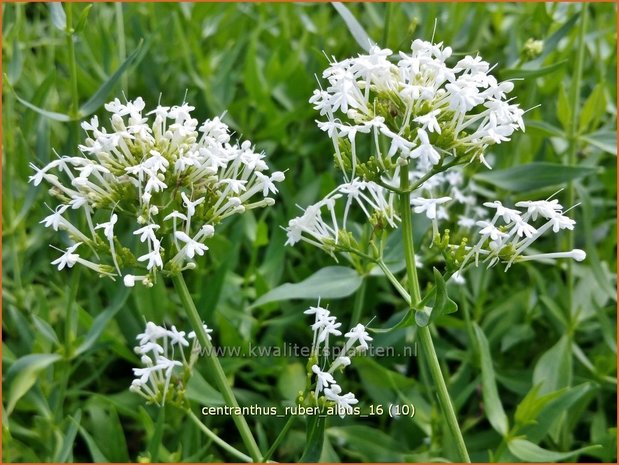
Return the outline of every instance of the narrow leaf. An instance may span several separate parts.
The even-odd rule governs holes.
[[[617,131],[599,131],[581,137],[581,139],[603,151],[613,155],[617,156]]]
[[[561,124],[563,128],[567,131],[571,123],[572,113],[572,109],[569,100],[567,92],[564,86],[560,86],[559,90],[559,94],[557,102],[557,111],[556,115]]]
[[[88,16],[93,5],[91,2],[90,4],[85,7],[80,14],[77,24],[75,28],[75,32],[78,33],[85,29],[87,22]]]
[[[165,425],[165,408],[159,408],[158,411],[158,416],[154,431],[152,436],[149,442],[148,449],[150,455],[150,459],[151,463],[155,463],[159,461],[159,450],[161,445],[161,441],[163,436],[163,429]]]
[[[568,386],[571,380],[572,366],[572,357],[571,342],[568,336],[564,334],[559,341],[548,350],[540,357],[533,371],[533,384],[541,384],[540,394],[546,394]]]
[[[605,114],[606,101],[605,92],[605,83],[598,83],[593,90],[585,102],[581,111],[579,127],[581,133],[586,132],[588,129],[590,124],[593,123]],[[595,129],[595,124],[593,126]]]
[[[54,26],[58,29],[62,31],[66,31],[66,16],[61,2],[49,2],[48,6],[50,10],[50,18]]]
[[[92,437],[82,426],[78,424],[80,434],[84,439],[90,452],[92,459],[94,463],[109,463],[108,459],[103,453],[97,444]]]
[[[563,61],[555,63],[551,65],[545,67],[535,68],[526,68],[506,69],[500,72],[501,76],[505,79],[524,78],[531,79],[547,75],[556,71],[562,68],[567,62],[567,60],[563,60]]]
[[[507,415],[506,415],[498,394],[491,354],[487,339],[482,329],[475,323],[473,323],[476,338],[480,356],[482,379],[482,389],[485,411],[489,421],[493,428],[503,436],[507,434],[509,428]]]
[[[41,108],[23,99],[14,91],[13,91],[15,98],[22,104],[28,108],[50,119],[62,122],[67,122],[72,121],[72,118],[66,114],[49,111]]]
[[[368,51],[370,50],[370,45],[376,43],[372,41],[367,33],[361,25],[344,4],[339,2],[335,2],[331,4],[341,16],[352,35],[355,40],[363,50]]]
[[[568,452],[555,452],[544,449],[531,442],[524,439],[517,438],[509,441],[508,446],[510,452],[520,459],[526,462],[553,462],[562,461],[579,454],[598,449],[602,446],[596,445],[589,446]]]
[[[81,118],[88,116],[93,113],[104,103],[113,87],[123,74],[134,61],[140,61],[143,56],[141,53],[143,48],[143,41],[141,41],[136,48],[125,60],[119,67],[101,86],[87,102],[83,104],[79,111]],[[140,60],[136,59],[140,56]]]
[[[442,275],[435,267],[433,270],[435,283],[434,292],[428,292],[422,301],[416,306],[415,321],[420,326],[426,326],[440,317],[457,311],[457,304],[449,298],[446,289],[446,285]]]
[[[77,410],[74,417],[69,417],[69,423],[66,432],[62,441],[62,445],[52,462],[61,463],[68,462],[72,453],[75,440],[81,420],[81,410]]]
[[[22,357],[15,362],[9,369],[7,373],[7,377],[14,376],[10,385],[8,396],[7,411],[9,415],[13,410],[18,400],[27,393],[30,388],[35,384],[39,372],[62,358],[59,354],[30,354]]]
[[[315,463],[319,461],[322,452],[324,441],[324,434],[326,419],[327,418],[319,415],[307,416],[306,445],[303,454],[300,460],[301,463]]]
[[[129,288],[125,288],[120,292],[115,294],[114,300],[105,311],[101,312],[93,321],[90,328],[83,341],[76,350],[74,356],[76,357],[91,348],[101,335],[104,330],[107,326],[109,322],[123,306],[127,299],[130,293]]]

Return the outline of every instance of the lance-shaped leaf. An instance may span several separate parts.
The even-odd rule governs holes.
[[[446,288],[446,284],[442,275],[435,267],[433,270],[435,283],[434,292],[429,292],[416,307],[415,318],[417,325],[422,326],[426,326],[441,316],[452,313],[457,311],[457,304],[449,298]],[[432,304],[429,303],[433,300]]]

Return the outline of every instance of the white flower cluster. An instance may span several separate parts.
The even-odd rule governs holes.
[[[527,255],[523,255],[526,249],[545,233],[551,229],[555,234],[564,229],[573,230],[575,224],[574,220],[566,216],[562,206],[557,199],[552,200],[525,201],[517,202],[515,206],[526,210],[523,211],[505,207],[500,201],[486,202],[484,206],[495,211],[489,221],[477,221],[479,240],[469,251],[462,264],[463,267],[474,255],[476,264],[479,260],[479,256],[483,255],[488,266],[493,266],[501,260],[507,262],[507,269],[516,261],[541,260],[559,258],[570,258],[580,262],[586,258],[586,253],[578,248],[567,252],[559,252]],[[533,222],[540,224],[537,228]]]
[[[411,194],[411,206],[416,213],[426,215],[433,223],[434,236],[438,233],[438,221],[448,219],[447,204],[452,201],[469,205],[476,200],[462,189],[462,173],[455,166],[477,159],[487,164],[484,153],[489,146],[508,140],[515,130],[524,128],[521,109],[506,97],[513,88],[512,82],[498,82],[490,73],[490,65],[479,57],[466,56],[451,66],[446,63],[453,51],[448,47],[419,40],[412,42],[411,55],[401,52],[396,58],[390,50],[372,46],[369,54],[334,62],[322,74],[329,84],[325,89],[315,90],[309,102],[327,119],[317,124],[333,141],[336,160],[347,181],[317,203],[306,208],[301,216],[289,221],[287,245],[295,245],[300,239],[331,253],[342,244],[349,208],[354,200],[374,226],[397,228],[399,219],[393,205],[401,169],[407,169],[413,190]],[[342,220],[338,222],[335,200],[347,196]],[[360,150],[375,152],[370,156],[358,157]],[[446,190],[448,195],[437,195],[437,190]],[[363,134],[368,140],[361,141]],[[445,172],[447,167],[456,168]]]
[[[351,206],[358,206],[368,221],[383,222],[391,228],[397,227],[398,218],[394,208],[394,194],[390,191],[371,181],[363,181],[356,179],[351,181],[340,185],[317,203],[309,206],[304,210],[302,215],[289,221],[286,231],[287,235],[286,245],[294,245],[301,240],[330,252],[345,239],[340,236],[340,231],[346,231]],[[344,203],[342,219],[338,221],[339,212],[337,212],[338,200]],[[322,218],[324,212],[326,219]]]
[[[147,322],[144,333],[139,334],[136,338],[140,344],[133,349],[139,355],[143,367],[133,369],[135,377],[130,387],[130,391],[137,393],[143,397],[150,403],[154,403],[160,406],[169,401],[182,403],[183,399],[184,389],[191,374],[191,370],[199,354],[201,348],[193,331],[187,334],[183,331],[178,331],[174,325],[169,329],[157,325],[152,322]],[[207,334],[213,331],[204,325]],[[173,389],[169,389],[172,384]]]
[[[79,263],[107,276],[123,276],[126,286],[132,286],[138,281],[150,286],[156,270],[166,270],[172,273],[195,266],[192,261],[196,255],[203,255],[208,248],[203,242],[214,235],[214,227],[227,217],[250,209],[274,205],[274,199],[268,196],[278,192],[276,183],[284,180],[282,171],[269,174],[263,153],[256,153],[249,141],[232,145],[229,128],[217,118],[207,120],[201,125],[190,115],[194,108],[186,103],[171,107],[159,106],[144,115],[145,102],[138,98],[123,105],[118,99],[105,105],[111,116],[111,132],[100,126],[97,116],[81,124],[88,136],[80,148],[81,156],[62,156],[40,169],[31,164],[36,173],[29,179],[36,186],[45,181],[51,185],[51,193],[63,202],[42,222],[49,228],[66,231],[75,243],[54,263],[61,269]],[[140,242],[132,247],[122,247],[117,230],[120,218],[127,222],[123,226],[131,229]],[[112,265],[92,262],[80,257],[76,250],[82,244],[86,245],[98,260],[101,254],[110,254]],[[79,210],[85,215],[86,223],[83,227],[69,219],[70,210]],[[128,273],[127,268],[141,270],[138,276]],[[100,229],[103,233],[103,238],[97,234]],[[95,218],[103,222],[95,225]]]
[[[317,403],[322,393],[325,399],[333,403],[339,415],[344,418],[346,414],[352,413],[353,407],[358,401],[353,393],[349,392],[342,395],[342,389],[336,381],[333,375],[337,369],[342,370],[351,364],[351,358],[355,353],[368,349],[368,342],[372,340],[362,324],[358,324],[344,335],[347,340],[338,357],[330,363],[329,369],[324,370],[329,354],[329,340],[331,336],[339,336],[343,333],[339,330],[342,324],[337,322],[337,318],[330,314],[329,310],[320,306],[320,301],[316,307],[311,307],[303,313],[315,316],[315,321],[311,327],[314,333],[312,347],[312,360],[316,362],[311,367],[310,375],[315,376],[316,384],[314,391],[314,398]]]
[[[478,160],[487,165],[484,156],[487,147],[509,140],[515,130],[524,130],[523,111],[506,96],[514,88],[510,81],[499,82],[490,74],[491,66],[479,56],[465,56],[452,66],[447,64],[452,54],[452,48],[417,39],[412,42],[411,54],[393,55],[391,50],[372,46],[368,54],[333,62],[322,74],[329,84],[326,89],[316,90],[309,102],[328,120],[317,123],[333,140],[336,158],[342,169],[352,168],[353,176],[358,165],[356,143],[358,134],[367,134],[372,140],[376,154],[375,160],[381,172],[393,165],[392,160],[396,154],[400,165],[414,160],[418,169],[426,172],[449,157],[456,159]],[[381,142],[381,138],[387,138],[387,150]]]

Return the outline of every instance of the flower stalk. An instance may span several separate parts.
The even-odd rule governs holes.
[[[455,442],[459,458],[463,462],[470,463],[470,459],[455,413],[440,366],[428,325],[417,328],[421,346],[437,390],[438,399],[444,414],[447,424]],[[415,306],[421,299],[421,295],[415,261],[415,252],[413,238],[412,216],[410,204],[409,182],[408,164],[400,172],[400,214],[402,221],[402,226],[407,274],[407,280],[410,297],[410,307],[413,311]]]
[[[184,309],[196,334],[196,336],[202,348],[206,353],[209,370],[213,375],[226,404],[231,407],[240,407],[228,383],[226,376],[205,330],[202,322],[182,275],[179,273],[173,277],[173,282]],[[232,418],[250,455],[253,462],[261,462],[262,455],[246,421],[242,415],[233,415]]]

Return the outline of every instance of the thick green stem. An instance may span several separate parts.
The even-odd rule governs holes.
[[[585,46],[585,39],[588,15],[588,4],[582,4],[581,9],[581,15],[577,46],[577,53],[573,78],[570,90],[570,105],[572,112],[567,134],[569,145],[567,157],[567,164],[572,166],[577,164],[577,154],[579,133],[580,101],[581,83],[583,71],[583,66]],[[573,266],[572,260],[568,260],[567,267],[567,284],[568,318],[571,318],[573,310],[573,289],[574,285]],[[568,208],[572,207],[575,201],[574,186],[573,180],[567,184],[566,203]],[[574,249],[574,234],[573,230],[566,230],[567,251]]]
[[[438,360],[431,336],[429,326],[418,328],[420,343],[433,379],[437,389],[438,399],[443,411],[449,429],[454,439],[459,458],[463,462],[469,463],[470,459],[464,441]],[[421,295],[415,260],[415,252],[413,238],[412,215],[410,203],[410,193],[406,193],[409,188],[409,179],[408,166],[402,166],[400,173],[400,190],[404,193],[400,194],[400,213],[402,221],[402,230],[407,271],[407,279],[410,296],[410,308],[414,309],[415,305],[421,300]]]
[[[229,385],[225,374],[207,334],[204,328],[203,323],[199,315],[182,275],[179,273],[173,277],[174,285],[199,342],[206,356],[208,366],[227,405],[231,407],[240,407]],[[245,419],[242,415],[233,415],[232,418],[253,461],[260,462],[262,457],[261,453],[255,440]]]
[[[252,458],[245,454],[241,452],[220,438],[211,430],[205,425],[201,422],[199,418],[195,415],[191,409],[187,409],[186,412],[189,417],[202,431],[205,435],[215,443],[235,457],[238,458],[244,462],[252,462]]]

